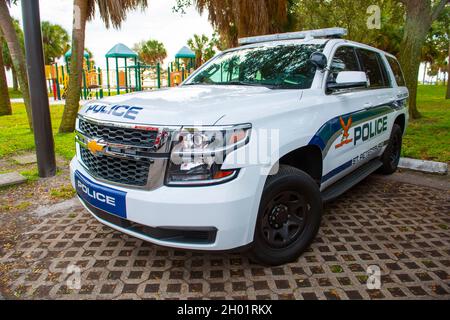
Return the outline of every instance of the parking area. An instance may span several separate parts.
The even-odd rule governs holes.
[[[253,299],[450,299],[450,198],[448,178],[434,181],[429,176],[397,174],[393,177],[372,176],[326,208],[319,236],[309,250],[298,261],[281,267],[267,268],[251,263],[244,254],[216,254],[187,252],[162,248],[122,234],[101,225],[84,210],[75,199],[49,206],[35,208],[24,213],[30,221],[12,241],[2,243],[0,254],[0,289],[4,298],[19,299]],[[377,274],[369,274],[367,269],[376,271],[378,267],[382,276],[378,283]]]

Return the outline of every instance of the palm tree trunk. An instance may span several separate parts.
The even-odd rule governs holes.
[[[87,10],[88,8],[87,1],[83,0],[74,0],[74,24],[72,35],[72,54],[70,64],[70,72],[66,103],[61,123],[59,129],[59,133],[66,133],[73,132],[75,128],[76,119],[79,108],[83,67],[85,36],[85,30],[87,18]]]
[[[417,0],[409,0],[406,5],[406,9],[407,13],[405,26],[404,37],[400,46],[402,50],[399,57],[404,71],[406,83],[410,93],[410,101],[409,112],[412,119],[420,118],[420,114],[417,108],[417,99],[418,75],[420,66],[421,50],[425,41],[427,33],[431,26],[432,21],[431,16],[431,9],[429,3],[427,1]]]
[[[448,65],[447,78],[447,86],[446,99],[450,99],[450,44],[449,46],[449,59],[448,63],[447,67]]]
[[[0,54],[0,116],[7,115],[11,115],[12,113],[11,105],[10,100],[6,75],[2,54]]]
[[[11,69],[13,85],[13,89],[14,91],[18,91],[19,90],[19,86],[18,81],[17,74],[14,68],[12,67]]]
[[[9,11],[8,7],[5,0],[0,0],[0,27],[3,32],[3,35],[7,43],[10,53],[12,62],[15,69],[17,73],[17,77],[21,88],[24,101],[26,109],[28,121],[31,130],[32,128],[32,113],[30,100],[28,83],[25,58],[14,27]]]

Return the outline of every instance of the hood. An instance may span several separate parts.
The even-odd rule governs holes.
[[[281,107],[280,102],[293,101],[290,99],[300,100],[301,90],[272,90],[265,87],[200,85],[198,86],[185,86],[148,92],[142,92],[116,96],[88,103],[79,111],[81,115],[104,121],[121,122],[139,124],[175,126],[184,125],[205,125],[250,123],[255,117],[267,116],[267,113],[276,112]]]

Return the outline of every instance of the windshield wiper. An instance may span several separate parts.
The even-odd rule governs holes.
[[[274,83],[276,84],[272,84],[269,86],[273,89],[302,89],[302,86],[300,84],[296,84],[280,83]]]
[[[272,84],[256,83],[241,81],[231,81],[229,82],[224,82],[216,83],[216,85],[238,85],[245,86],[262,87],[272,87]]]
[[[208,85],[229,86],[236,85],[241,86],[264,87],[266,87],[270,89],[276,89],[280,88],[280,85],[276,84],[255,83],[242,81],[232,81],[228,82],[209,83],[205,82],[199,82],[184,84],[184,86],[203,85]]]
[[[212,85],[211,83],[203,82],[196,82],[194,83],[188,83],[183,85],[183,86],[187,86],[200,85]]]

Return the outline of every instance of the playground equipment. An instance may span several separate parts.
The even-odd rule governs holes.
[[[48,83],[49,92],[52,94],[55,100],[60,100],[61,98],[61,91],[62,89],[60,84],[64,83],[65,75],[65,70],[64,66],[59,66],[55,62],[55,64],[45,66],[45,76]]]
[[[140,62],[136,53],[123,44],[117,44],[106,54],[107,76],[107,81],[108,95],[111,95],[112,83],[115,82],[115,91],[120,95],[123,89],[126,93],[136,91],[150,90],[156,88],[160,88],[163,86],[176,86],[186,79],[195,68],[195,62],[196,54],[186,47],[184,47],[175,55],[175,62],[170,63],[167,70],[163,70],[160,63],[153,65],[146,65]],[[111,73],[110,68],[110,59],[115,59],[115,69],[114,71],[115,79],[110,78]]]
[[[175,61],[170,63],[167,69],[162,68],[161,64],[151,65],[146,65],[140,62],[136,53],[123,44],[119,43],[109,50],[105,56],[106,60],[106,71],[96,67],[88,52],[84,52],[84,57],[82,79],[82,89],[81,98],[85,100],[103,98],[105,88],[108,96],[136,91],[140,91],[158,89],[162,87],[171,87],[178,86],[192,73],[195,68],[195,53],[185,46],[176,54]],[[65,55],[66,66],[60,66],[56,63],[45,67],[45,72],[48,85],[49,91],[57,101],[65,98],[70,76],[69,71],[70,59],[72,54],[69,50]],[[114,69],[110,69],[111,59],[114,61]]]
[[[99,98],[103,97],[102,80],[102,73],[100,68],[96,68],[89,52],[85,51],[84,52],[83,66],[82,83],[82,98],[86,99]],[[70,67],[70,59],[72,55],[72,51],[70,50],[65,54],[65,58],[68,76],[63,79],[64,86],[64,90],[62,96],[65,97],[65,90],[68,86],[69,75]]]
[[[70,75],[70,61],[72,54],[70,49],[64,56],[66,64],[65,66],[60,66],[56,63],[45,66],[45,71],[46,79],[49,83],[48,87],[55,100],[60,100],[65,98]],[[90,54],[85,51],[84,55],[82,81],[82,92],[81,97],[82,99],[97,98],[103,97],[102,80],[102,73],[100,69],[95,67],[93,61],[90,60]]]
[[[194,52],[190,49],[184,45],[175,56],[175,63],[171,63],[169,67],[169,86],[177,86],[186,79],[189,75],[196,68],[195,64],[196,56]]]
[[[175,62],[179,71],[183,64],[184,64],[187,70],[195,69],[196,68],[195,63],[196,65],[196,55],[192,50],[185,46],[180,49],[180,51],[176,54],[175,58]]]
[[[91,56],[87,51],[84,51],[84,64],[86,64],[87,69],[90,69],[90,64],[91,64],[90,60]],[[66,52],[64,56],[65,60],[66,66],[70,66],[70,62],[72,54],[72,50],[70,48],[70,50]],[[69,67],[68,70],[70,69]]]
[[[107,77],[107,81],[108,95],[111,95],[111,86],[110,75],[109,60],[114,58],[115,62],[116,88],[118,96],[120,93],[120,89],[124,87],[127,94],[130,90],[129,83],[130,78],[128,64],[128,62],[131,58],[134,62],[134,65],[137,65],[138,61],[138,55],[133,51],[129,48],[123,44],[119,43],[109,50],[105,57],[106,57]],[[123,70],[120,70],[119,65],[119,59],[124,61],[124,65]],[[135,73],[135,77],[136,83],[138,82],[137,75],[139,74]]]

